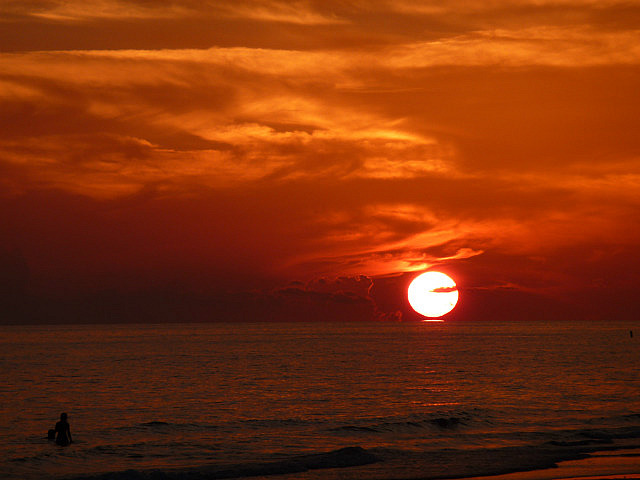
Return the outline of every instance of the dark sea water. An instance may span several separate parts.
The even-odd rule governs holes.
[[[441,478],[544,467],[597,450],[640,445],[640,323],[547,322],[430,323],[232,323],[154,325],[0,326],[0,479],[78,478],[226,478],[270,474],[275,478]],[[44,438],[63,411],[68,413],[74,444],[60,448]]]

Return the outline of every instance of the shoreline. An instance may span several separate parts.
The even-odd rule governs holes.
[[[631,479],[640,479],[640,448],[635,446],[595,451],[588,454],[586,458],[562,461],[558,462],[556,467],[544,469],[516,472],[500,475],[467,477],[467,480],[608,480]]]
[[[568,449],[543,447],[533,451],[527,448],[509,447],[494,449],[488,457],[485,450],[430,452],[403,452],[373,448],[365,451],[378,456],[379,461],[366,465],[308,471],[301,474],[269,475],[254,477],[260,479],[303,480],[605,480],[640,479],[640,445],[619,445]],[[457,470],[457,473],[445,473]],[[479,476],[474,472],[483,472]]]
[[[602,451],[593,446],[585,448],[568,447],[508,447],[485,450],[449,450],[433,452],[402,451],[378,448],[347,447],[329,452],[291,457],[280,461],[231,465],[203,466],[190,469],[130,470],[78,476],[63,477],[68,480],[181,480],[187,478],[191,480],[235,479],[280,480],[607,480],[640,479],[640,445],[635,445],[603,447]]]

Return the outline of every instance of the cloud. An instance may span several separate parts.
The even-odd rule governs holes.
[[[458,290],[457,287],[439,287],[431,290],[431,292],[438,293],[444,293],[453,292]]]
[[[209,1],[202,2],[184,1],[180,2],[166,1],[147,2],[145,1],[95,0],[89,3],[76,0],[62,1],[32,1],[27,5],[10,1],[4,7],[5,13],[16,15],[25,15],[56,22],[83,22],[101,20],[151,20],[199,16],[212,17],[221,16],[275,22],[296,23],[309,25],[339,23],[339,19],[323,15],[312,8],[308,2],[300,1],[294,3],[264,0],[256,1],[246,1],[229,3]]]
[[[225,13],[230,16],[246,19],[252,19],[271,22],[280,22],[307,25],[326,25],[346,23],[346,20],[331,14],[323,14],[311,6],[311,2],[303,1],[290,2],[272,1],[250,1],[248,2],[235,2],[228,4],[223,7]]]
[[[331,175],[379,178],[419,176],[429,172],[446,170],[446,149],[434,140],[403,129],[400,121],[338,103],[328,104],[321,100],[321,92],[310,92],[305,84],[314,78],[297,78],[308,65],[298,66],[291,71],[292,81],[300,85],[287,85],[282,74],[274,81],[272,68],[279,68],[266,61],[266,73],[251,60],[245,68],[229,60],[226,53],[210,52],[215,66],[213,70],[202,64],[202,58],[161,53],[159,57],[125,52],[95,53],[15,55],[8,57],[4,94],[6,115],[31,119],[26,125],[16,124],[4,133],[13,137],[4,144],[4,159],[12,163],[19,161],[37,181],[89,195],[105,196],[113,185],[112,195],[123,195],[150,182],[196,181],[205,186],[233,185],[266,177],[292,179],[307,176]],[[141,148],[122,155],[119,164],[110,150],[134,137]],[[39,136],[21,141],[17,155],[15,138],[40,131]],[[180,137],[190,143],[167,144],[167,139]],[[255,83],[255,75],[264,75],[265,84]],[[146,161],[133,161],[136,155],[146,155]],[[283,51],[282,70],[289,64]],[[114,146],[105,145],[104,138],[113,139]],[[224,79],[225,70],[233,73],[233,78]],[[85,169],[76,169],[80,156]],[[194,139],[199,139],[198,149],[192,149]],[[241,52],[232,52],[235,58],[244,58]],[[349,163],[342,162],[345,155],[352,157]],[[51,124],[53,116],[62,120]]]
[[[589,27],[562,28],[554,27],[535,27],[515,30],[483,30],[447,39],[429,42],[409,44],[389,53],[390,67],[416,69],[443,65],[474,66],[493,65],[513,67],[521,66],[544,65],[560,67],[592,66],[618,64],[636,64],[640,58],[639,35],[637,31],[610,32],[600,32]]]
[[[95,167],[88,178],[80,171],[68,172],[66,180],[51,185],[68,185],[74,191],[105,196],[113,184],[112,195],[126,194],[151,182],[187,179],[211,186],[231,185],[268,178],[286,180],[314,177],[393,179],[470,176],[469,166],[475,169],[484,167],[479,160],[465,161],[481,149],[485,140],[441,129],[450,121],[438,122],[446,109],[465,110],[468,93],[450,98],[451,105],[425,105],[422,111],[396,109],[397,92],[375,91],[378,103],[357,101],[371,95],[368,91],[343,93],[340,82],[366,82],[350,73],[350,58],[338,55],[336,63],[329,52],[306,56],[298,52],[255,51],[250,49],[214,49],[205,51],[177,52],[90,52],[14,55],[2,57],[6,68],[2,92],[7,116],[5,134],[14,137],[38,133],[38,137],[24,142],[23,147],[33,146],[33,161],[27,162],[41,182],[56,177],[45,169],[74,165],[68,157],[88,154],[89,131],[108,132],[111,139],[137,138],[155,158],[151,163],[130,162],[120,172],[121,182],[114,182],[112,174]],[[536,143],[528,145],[516,123],[507,118],[482,123],[482,112],[459,118],[453,129],[475,130],[487,138],[501,134],[520,143],[491,143],[482,155],[494,154],[494,161],[504,158],[504,166],[519,147],[539,149],[547,142],[557,143],[554,121],[534,111],[528,122],[534,122]],[[493,85],[485,85],[480,72],[483,95],[473,102],[488,103],[503,86],[499,77]],[[91,162],[114,165],[114,158],[109,152],[91,152]],[[429,72],[423,79],[442,89],[452,74],[445,72],[442,79]],[[431,99],[428,91],[406,89],[399,98]],[[541,164],[539,152],[520,154],[520,163]],[[15,163],[14,140],[5,145],[5,159]],[[60,147],[45,154],[46,144],[56,137]],[[324,81],[318,83],[313,72],[321,64]],[[517,102],[526,101],[525,91],[512,93]],[[30,119],[27,125],[10,121],[8,117]],[[591,105],[611,111],[608,105],[594,100]],[[549,101],[559,99],[565,92],[564,85]],[[589,127],[594,132],[608,119]],[[578,98],[587,101],[591,88]],[[623,119],[624,106],[615,115]],[[509,96],[509,83],[502,93]],[[567,115],[568,109],[555,118]]]

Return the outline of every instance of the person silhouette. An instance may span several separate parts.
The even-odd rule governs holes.
[[[55,426],[56,437],[55,440],[56,444],[62,446],[66,446],[72,443],[72,437],[70,431],[70,426],[67,420],[67,413],[62,413],[60,416],[60,421],[57,422]]]

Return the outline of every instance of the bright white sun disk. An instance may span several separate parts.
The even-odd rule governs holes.
[[[456,305],[458,301],[459,295],[456,284],[452,278],[441,272],[430,271],[417,276],[411,283],[408,289],[408,299],[411,306],[415,311],[427,317],[439,317],[451,311]]]

